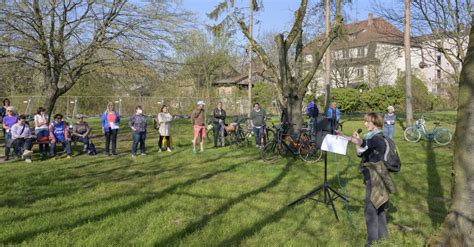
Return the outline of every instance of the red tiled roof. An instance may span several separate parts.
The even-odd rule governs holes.
[[[336,39],[332,44],[330,48],[335,49],[349,48],[365,46],[372,42],[390,43],[394,44],[403,45],[403,33],[396,27],[384,19],[382,18],[373,18],[370,26],[368,20],[361,21],[347,24],[344,25],[343,29],[345,36]],[[311,53],[315,45],[319,45],[324,36],[320,36],[307,45],[304,49],[304,53],[307,54]]]

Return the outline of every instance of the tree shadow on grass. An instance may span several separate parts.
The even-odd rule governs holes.
[[[427,204],[428,204],[429,214],[433,227],[437,227],[443,222],[444,218],[447,214],[447,212],[442,184],[441,183],[441,179],[438,173],[437,168],[436,155],[433,149],[433,144],[432,140],[422,144],[425,150],[426,154],[426,164],[428,185]]]
[[[218,246],[229,246],[240,245],[242,241],[249,237],[254,235],[262,230],[266,226],[273,223],[277,222],[284,217],[286,213],[290,210],[296,208],[283,205],[283,207],[270,215],[257,222],[252,226],[237,233],[231,237],[221,242]],[[310,217],[306,217],[310,214],[310,211],[306,214],[305,219],[299,224],[298,228],[302,228],[306,223]],[[331,179],[327,181],[331,185],[336,184],[337,180],[336,176]],[[346,167],[341,173],[342,174],[346,173],[350,167]],[[353,176],[355,177],[347,178],[347,181],[349,181],[356,178],[358,176]],[[329,206],[327,209],[328,210],[332,210]],[[167,243],[162,241],[161,243]],[[321,180],[321,185],[323,182]],[[328,211],[329,216],[330,211]],[[319,192],[322,194],[322,191]],[[342,200],[337,201],[343,201]],[[331,214],[332,217],[332,211]]]
[[[100,221],[108,217],[133,210],[143,206],[153,201],[157,200],[182,188],[190,186],[200,181],[209,179],[217,175],[235,170],[235,169],[242,164],[236,164],[227,168],[214,171],[199,177],[190,179],[184,182],[175,184],[159,192],[149,192],[143,197],[127,204],[109,209],[102,213],[92,216],[82,218],[70,223],[65,223],[40,229],[21,232],[1,240],[0,241],[6,244],[16,244],[33,238],[38,235],[61,229],[68,229],[80,227],[80,226],[94,222]]]
[[[257,195],[266,191],[273,187],[277,186],[286,176],[289,172],[291,167],[291,163],[287,162],[287,163],[281,172],[273,179],[265,185],[257,189],[250,191],[228,201],[216,210],[210,214],[206,215],[199,220],[195,222],[190,224],[182,230],[154,244],[156,246],[160,246],[171,245],[181,240],[187,236],[201,229],[207,225],[211,219],[215,217],[223,214],[229,210],[235,205],[245,200],[250,197]]]

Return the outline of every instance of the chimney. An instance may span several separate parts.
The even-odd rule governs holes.
[[[373,24],[373,14],[372,13],[368,13],[368,26],[372,26]]]

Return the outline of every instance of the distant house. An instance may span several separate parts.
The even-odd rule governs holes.
[[[214,81],[213,85],[216,89],[219,96],[238,96],[242,94],[247,92],[249,83],[248,64],[246,64],[240,71],[235,70],[229,73]],[[252,66],[252,85],[258,81],[264,81],[265,70],[259,62],[255,62]]]
[[[383,18],[373,18],[373,14],[369,14],[367,20],[346,24],[344,26],[345,35],[335,40],[330,47],[331,63],[331,85],[338,87],[355,87],[363,83],[367,83],[369,87],[373,87],[381,85],[393,85],[397,79],[405,70],[405,60],[403,34],[400,30]],[[422,76],[418,65],[422,62],[421,47],[416,44],[412,44],[411,55],[412,73]],[[314,79],[318,84],[317,88],[314,87],[310,88],[311,93],[320,94],[324,92],[324,63],[322,63]],[[313,61],[312,52],[315,45],[320,45],[321,38],[308,44],[303,50],[306,66]]]

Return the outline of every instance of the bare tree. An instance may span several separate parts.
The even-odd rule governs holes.
[[[138,4],[131,3],[125,0],[109,0],[99,1],[77,0],[53,0],[49,1],[31,0],[15,1],[4,1],[0,5],[0,48],[0,57],[4,61],[9,62],[13,60],[29,65],[42,73],[42,94],[46,96],[44,105],[52,113],[57,99],[66,92],[83,76],[92,72],[100,65],[109,65],[117,60],[111,61],[98,54],[101,52],[113,54],[117,57],[127,59],[154,59],[164,54],[163,50],[172,39],[171,34],[181,29],[184,20],[179,20],[186,15],[176,11],[173,1],[164,1],[152,0]]]
[[[287,35],[281,34],[276,35],[274,39],[278,52],[278,65],[273,63],[261,45],[252,37],[241,13],[237,10],[223,20],[230,22],[232,21],[237,22],[242,32],[251,43],[256,54],[264,65],[271,80],[276,82],[279,102],[288,112],[289,121],[295,124],[291,131],[296,132],[302,124],[302,105],[303,99],[308,89],[308,86],[317,70],[326,51],[332,42],[339,34],[343,23],[343,19],[341,13],[341,0],[336,0],[336,14],[329,35],[321,39],[312,51],[313,61],[307,73],[303,74],[303,58],[302,54],[303,46],[303,31],[302,26],[306,13],[308,5],[308,0],[301,0],[299,7],[296,11],[294,22],[291,29]],[[217,19],[220,13],[224,10],[234,5],[232,0],[222,2],[210,15],[211,18]],[[218,25],[216,31],[222,31],[224,25]],[[294,56],[289,52],[292,47],[294,48]],[[226,4],[223,8],[221,4]],[[290,64],[294,61],[294,65]]]
[[[440,232],[429,239],[428,246],[470,246],[474,241],[474,236],[472,232],[474,228],[474,211],[472,205],[474,205],[474,154],[471,149],[474,145],[474,30],[471,25],[470,39],[459,82],[459,98],[457,119],[455,137],[454,160],[452,175],[452,200],[449,212],[445,219],[444,223]]]

